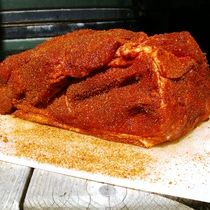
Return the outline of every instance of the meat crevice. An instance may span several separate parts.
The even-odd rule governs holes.
[[[124,78],[120,80],[116,80],[112,82],[88,91],[89,92],[84,92],[81,94],[74,95],[74,100],[79,101],[83,100],[100,95],[106,93],[107,93],[113,89],[123,87],[127,87],[125,86],[132,85],[138,83],[140,79],[139,76],[134,76],[136,75],[125,78]]]

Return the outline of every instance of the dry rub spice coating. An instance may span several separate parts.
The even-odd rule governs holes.
[[[105,31],[81,30],[53,38],[39,45],[35,48],[7,58],[0,65],[0,114],[12,113],[21,118],[93,135],[106,139],[148,147],[167,141],[175,140],[186,134],[203,121],[207,119],[210,113],[210,72],[205,56],[196,42],[188,32],[179,32],[149,36],[142,32],[135,32],[119,29]]]

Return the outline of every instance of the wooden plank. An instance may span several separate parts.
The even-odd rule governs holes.
[[[5,24],[18,23],[44,22],[55,21],[74,21],[89,20],[87,21],[96,20],[103,20],[124,19],[129,19],[134,18],[134,13],[131,9],[127,8],[84,8],[80,9],[62,9],[40,10],[34,10],[12,11],[4,11],[0,12],[1,19],[1,23]]]
[[[132,0],[125,0],[127,1],[121,0],[90,0],[58,0],[44,0],[40,1],[34,0],[1,0],[1,10],[6,10],[35,9],[54,8],[67,8],[90,7],[120,7],[118,6],[125,7],[130,7],[132,4]]]
[[[143,209],[147,210],[152,209],[168,209],[172,210],[179,209],[185,210],[192,209],[182,204],[161,196],[140,191],[116,186],[103,183],[96,182],[85,179],[76,178],[72,177],[41,170],[36,169],[33,174],[26,196],[24,204],[24,210],[53,209],[100,209]]]
[[[16,165],[0,161],[0,209],[3,210],[16,210],[20,209],[21,205],[22,205],[21,202],[23,198],[25,189],[26,186],[29,178],[30,178],[31,170],[29,167],[21,166]]]

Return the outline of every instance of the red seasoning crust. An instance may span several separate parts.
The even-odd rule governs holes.
[[[188,133],[204,120],[208,119],[210,112],[210,72],[206,58],[193,38],[188,32],[180,32],[156,35],[148,37],[144,32],[135,32],[119,29],[105,31],[81,30],[53,38],[39,45],[35,48],[7,58],[0,65],[0,114],[11,114],[24,119],[96,136],[109,140],[149,147],[168,141],[176,140]]]

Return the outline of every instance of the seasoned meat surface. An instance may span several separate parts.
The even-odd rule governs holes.
[[[0,114],[12,113],[20,118],[92,135],[98,136],[108,140],[134,144],[140,146],[150,147],[163,142],[175,140],[183,136],[209,117],[210,111],[210,72],[205,56],[192,36],[187,32],[179,32],[149,36],[142,32],[135,32],[119,29],[105,31],[81,30],[53,38],[39,45],[35,48],[7,58],[0,65]]]

